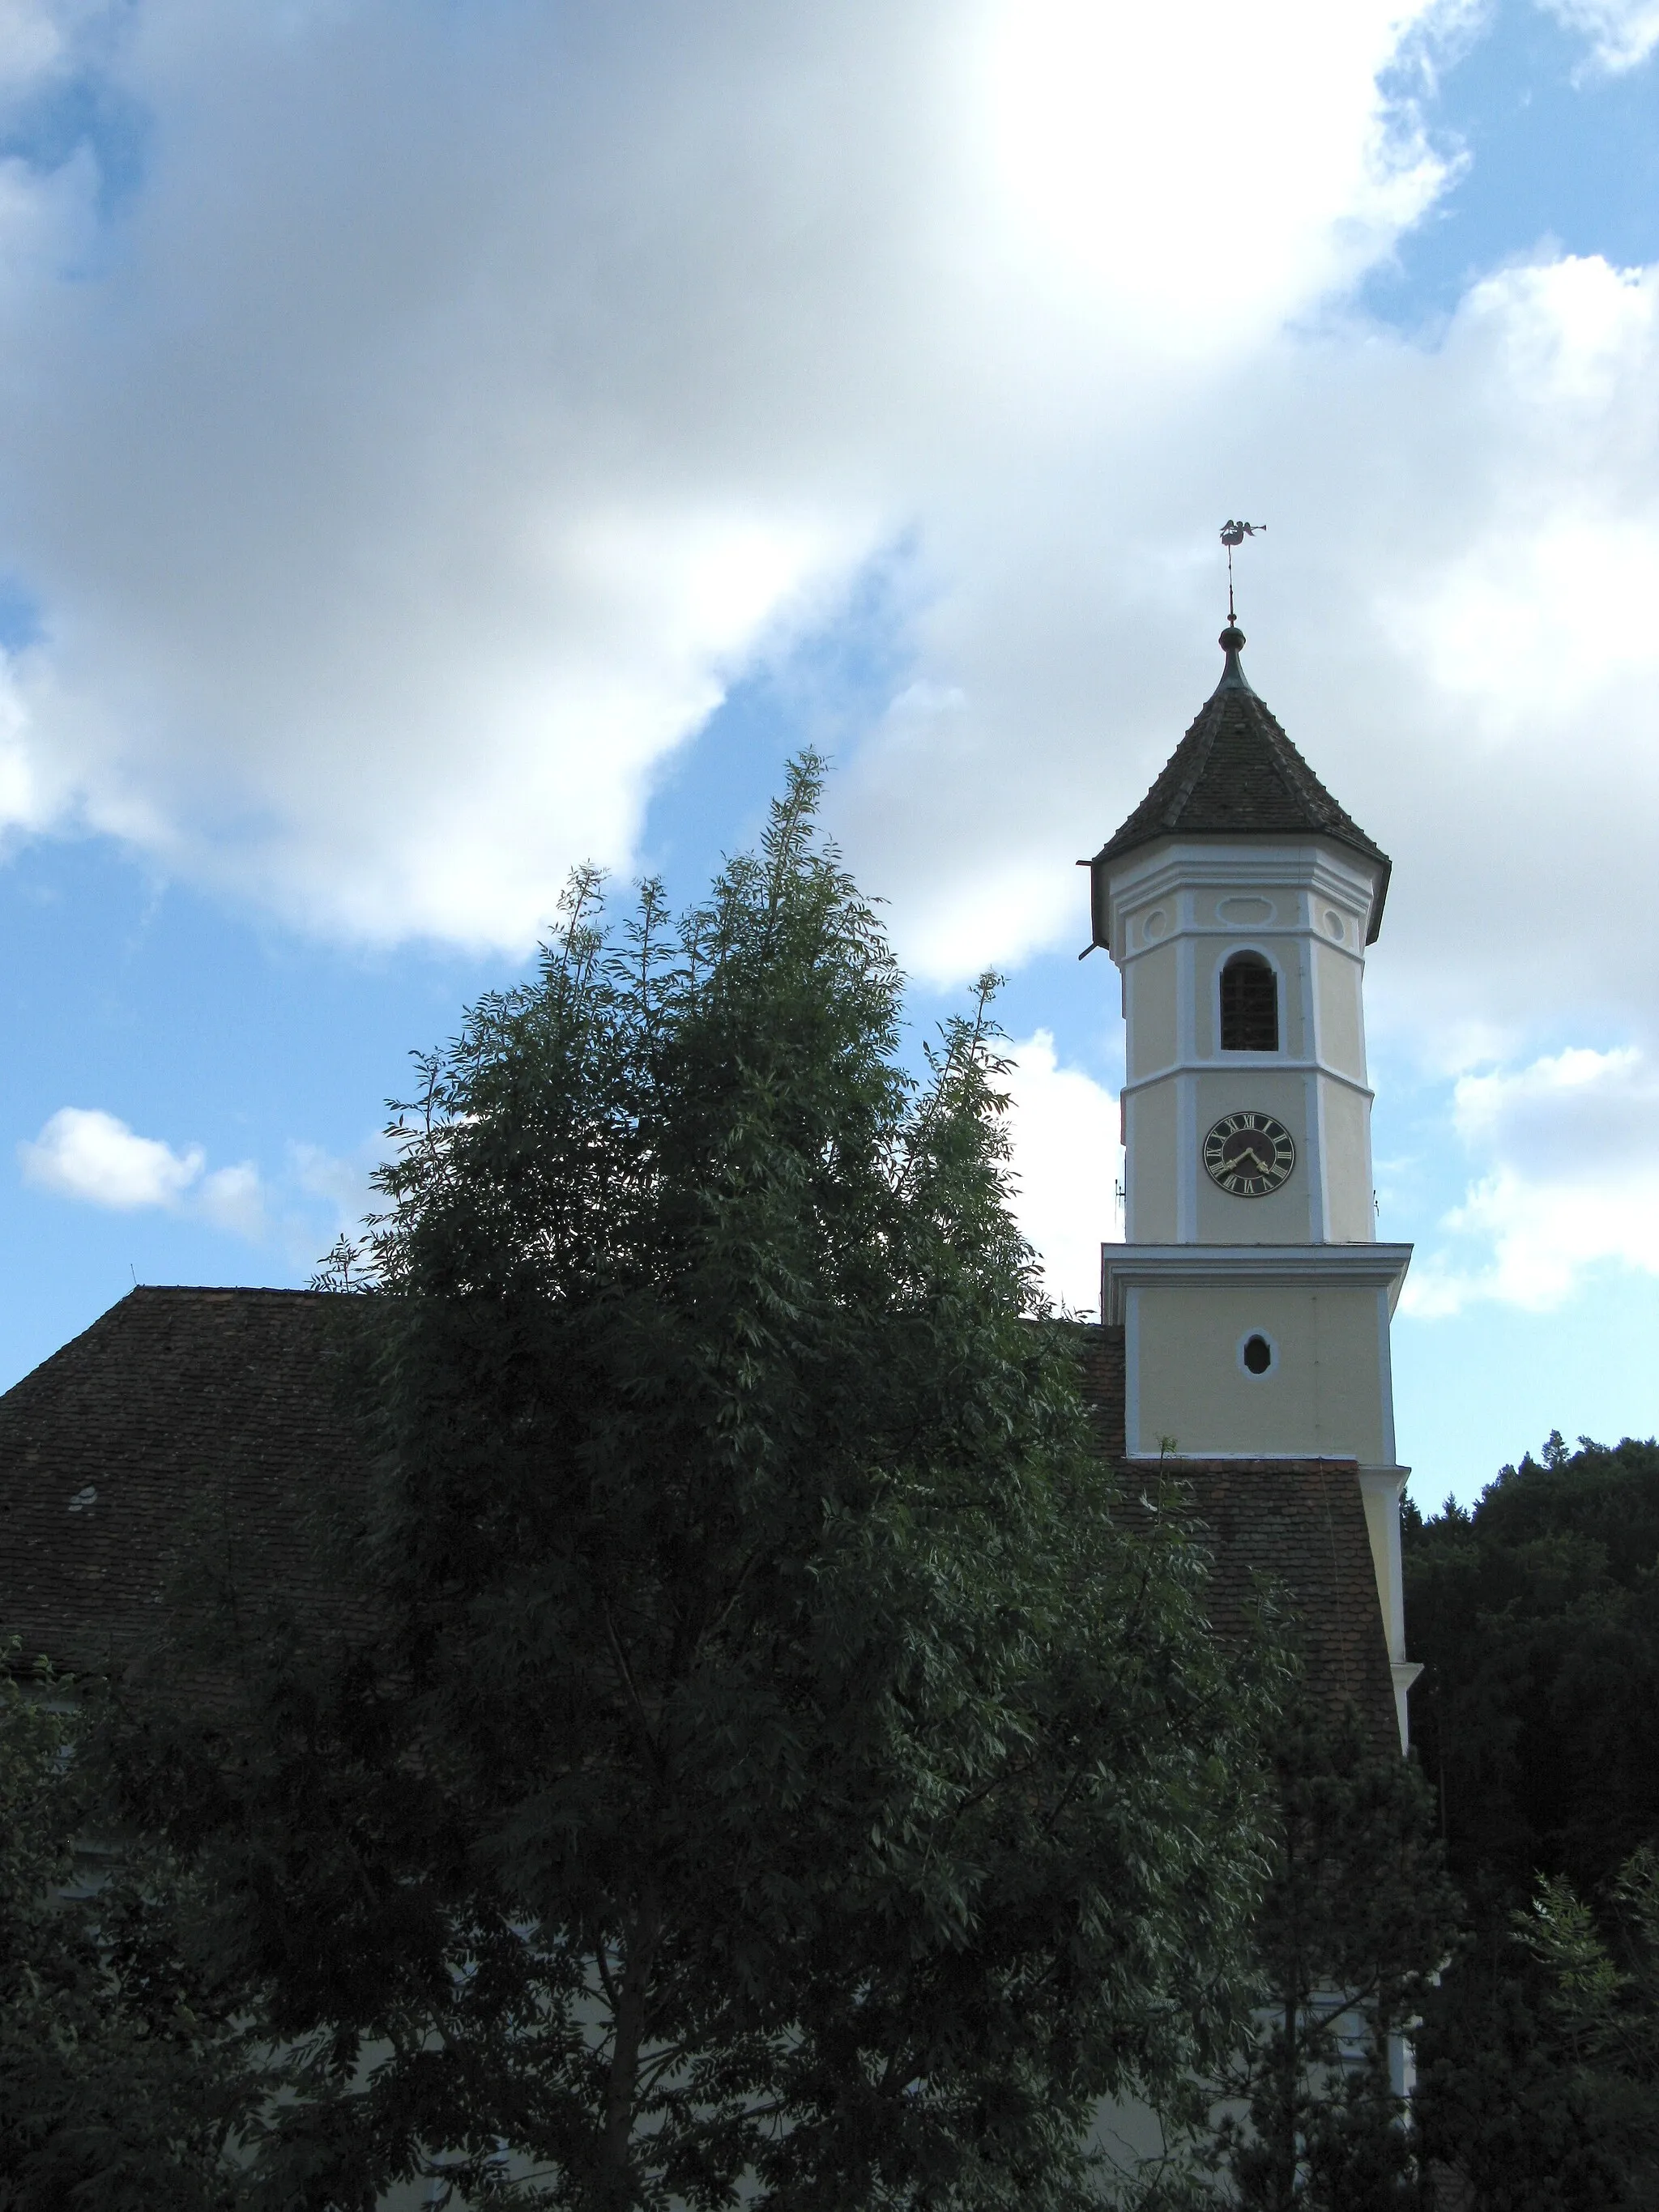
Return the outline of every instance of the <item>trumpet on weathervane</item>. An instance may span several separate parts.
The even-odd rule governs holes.
[[[1227,550],[1229,597],[1228,625],[1236,628],[1233,587],[1233,550],[1243,544],[1245,538],[1265,531],[1266,526],[1242,520],[1229,520],[1220,527],[1220,540]]]

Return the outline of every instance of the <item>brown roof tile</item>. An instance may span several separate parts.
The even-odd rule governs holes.
[[[0,1627],[68,1668],[91,1671],[129,1660],[141,1647],[174,1571],[187,1528],[210,1515],[215,1544],[253,1597],[288,1589],[307,1571],[297,1511],[321,1485],[356,1483],[364,1473],[361,1449],[337,1404],[328,1370],[329,1328],[347,1302],[303,1291],[145,1288],[135,1291],[0,1399]],[[1392,1688],[1356,1470],[1352,1462],[1182,1462],[1177,1470],[1212,1548],[1214,1624],[1224,1635],[1240,1631],[1261,1573],[1279,1584],[1299,1618],[1311,1668],[1374,1720],[1382,1742],[1394,1741]],[[1078,1332],[1085,1394],[1099,1425],[1103,1453],[1133,1475],[1140,1463],[1123,1462],[1123,1330],[1089,1325]]]
[[[356,1479],[362,1457],[335,1404],[325,1370],[325,1321],[340,1302],[305,1291],[140,1287],[0,1398],[0,1629],[64,1667],[88,1672],[130,1659],[152,1624],[188,1527],[211,1515],[216,1549],[263,1595],[303,1569],[294,1501],[320,1482]]]
[[[1243,675],[1238,657],[1243,635],[1231,629],[1222,635],[1238,642],[1228,649],[1224,674],[1144,799],[1090,863],[1094,873],[1096,941],[1106,945],[1105,864],[1161,838],[1297,837],[1318,836],[1346,846],[1377,865],[1380,872],[1367,934],[1373,941],[1378,933],[1391,863],[1326,789]]]
[[[1392,1677],[1356,1462],[1349,1460],[1182,1460],[1161,1468],[1190,1492],[1194,1518],[1207,1540],[1212,1558],[1212,1619],[1223,1636],[1242,1634],[1249,1610],[1265,1582],[1278,1589],[1293,1616],[1310,1677],[1340,1699],[1352,1699],[1372,1730],[1379,1747],[1396,1748],[1398,1737]],[[1124,1343],[1121,1328],[1086,1327],[1083,1388],[1100,1427],[1103,1452],[1121,1466],[1128,1480],[1159,1471],[1159,1462],[1124,1458]]]

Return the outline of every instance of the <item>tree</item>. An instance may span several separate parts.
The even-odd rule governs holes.
[[[1659,2181],[1659,1887],[1653,1854],[1644,1848],[1616,1875],[1595,1914],[1565,1876],[1541,1877],[1528,1906],[1485,1923],[1429,2009],[1419,2105],[1424,2136],[1440,2166],[1458,2178],[1460,2195],[1484,2212],[1607,2212],[1652,2204]]]
[[[1170,2094],[1237,2032],[1250,1916],[1266,1867],[1259,1744],[1276,1680],[1270,1655],[1217,1649],[1205,1618],[1204,1557],[1164,1498],[1116,1492],[1079,1406],[1071,1328],[1039,1311],[1031,1255],[1012,1224],[989,979],[914,1080],[899,1060],[902,984],[878,921],[815,829],[818,767],[799,763],[757,856],[737,859],[676,930],[653,884],[617,933],[591,873],[577,878],[536,983],[482,1000],[398,1119],[381,1216],[339,1302],[342,1373],[363,1424],[374,1477],[318,1504],[316,1575],[333,1577],[327,1605],[222,1612],[174,1667],[216,1665],[232,1705],[216,1733],[153,1690],[110,1746],[125,1816],[162,1830],[215,1886],[219,1966],[305,2071],[259,2150],[262,2201],[356,2207],[399,2175],[441,2172],[473,2198],[622,2210],[668,2201],[816,2207],[1073,2205],[1091,2192],[1086,2128],[1103,2094]]]
[[[1273,1874],[1255,1927],[1264,2003],[1256,2028],[1218,2090],[1249,2115],[1223,2121],[1218,2159],[1231,2182],[1226,2201],[1253,2212],[1399,2212],[1419,2201],[1415,2144],[1395,2062],[1457,1934],[1461,1904],[1441,1865],[1430,1794],[1415,1765],[1376,1747],[1351,1705],[1334,1711],[1304,1691],[1272,1739],[1276,1811]]]
[[[75,1757],[88,1732],[88,1712],[77,1685],[57,1679],[45,1664],[24,1672],[15,1640],[0,1670],[0,2212],[108,2212],[163,2203],[181,2212],[216,2212],[234,2202],[240,2124],[258,2101],[280,2086],[277,2075],[255,2063],[246,2038],[191,1967],[181,1935],[179,1909],[190,1902],[162,1855],[133,1844],[116,1860],[90,1861],[84,1849],[89,1805]]]
[[[1594,1914],[1565,1876],[1540,1881],[1529,1913],[1516,1915],[1520,1940],[1544,1969],[1549,1989],[1549,2014],[1574,2085],[1580,2091],[1595,2136],[1617,2158],[1633,2203],[1651,2203],[1659,2189],[1659,1855],[1645,1844],[1632,1855],[1611,1883],[1607,1902],[1614,1935],[1610,1945]]]
[[[1553,1433],[1540,1456],[1504,1469],[1470,1511],[1451,1503],[1427,1522],[1408,1510],[1404,1532],[1408,1644],[1426,1663],[1413,1703],[1415,1729],[1428,1772],[1437,1780],[1449,1860],[1468,1903],[1470,1937],[1425,2007],[1418,2112],[1426,2151],[1485,2212],[1588,2212],[1652,2201],[1652,2151],[1628,2120],[1637,2091],[1627,2064],[1591,2054],[1598,2035],[1638,2023],[1652,2001],[1652,1942],[1621,1884],[1659,1831],[1659,1450],[1628,1439],[1611,1450],[1583,1438],[1574,1453]],[[1595,2022],[1582,2007],[1599,1984],[1592,1969],[1597,1945],[1609,1966],[1622,1955],[1617,2005]]]
[[[1471,1511],[1452,1504],[1426,1522],[1408,1510],[1404,1529],[1408,1645],[1425,1666],[1413,1699],[1414,1730],[1426,1771],[1438,1786],[1450,1866],[1467,1893],[1501,1918],[1528,1899],[1536,1874],[1564,1874],[1583,1890],[1598,1892],[1638,1844],[1659,1836],[1659,1449],[1628,1439],[1612,1449],[1585,1440],[1571,1454],[1553,1436],[1542,1459],[1504,1468]]]

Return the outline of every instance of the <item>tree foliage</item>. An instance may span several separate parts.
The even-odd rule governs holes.
[[[1408,1639],[1425,1671],[1413,1697],[1414,1740],[1440,1795],[1449,1865],[1472,1898],[1491,1893],[1502,1913],[1526,1901],[1537,1874],[1565,1874],[1583,1890],[1596,1892],[1640,1844],[1659,1836],[1659,1448],[1627,1440],[1611,1450],[1587,1441],[1571,1455],[1555,1436],[1538,1460],[1504,1468],[1471,1511],[1453,1504],[1426,1522],[1408,1510],[1404,1534]]]
[[[1085,2129],[1102,2094],[1170,2095],[1237,2033],[1249,1919],[1267,1867],[1260,1762],[1273,1670],[1262,1655],[1218,1650],[1205,1619],[1205,1560],[1160,1496],[1115,1492],[1079,1401],[1071,1330],[1038,1310],[1031,1256],[1012,1223],[989,981],[914,1079],[900,1059],[901,982],[878,921],[815,829],[817,764],[805,760],[773,812],[762,853],[730,862],[707,902],[673,926],[654,885],[617,930],[593,876],[578,878],[535,982],[482,1000],[395,1121],[384,1214],[337,1280],[341,1366],[372,1473],[316,1513],[307,1604],[221,1606],[187,1653],[163,1656],[107,1749],[125,1814],[187,1853],[210,1889],[217,1971],[295,2056],[296,2082],[258,2147],[251,2202],[356,2208],[398,2177],[436,2172],[497,2204],[775,2206],[1062,2207],[1093,2196]],[[204,1733],[188,1686],[206,1668],[223,1690],[222,1723]]]
[[[1471,1511],[1450,1503],[1430,1521],[1407,1514],[1405,1553],[1408,1645],[1426,1664],[1413,1700],[1414,1732],[1439,1791],[1449,1858],[1469,1905],[1470,1939],[1425,2008],[1419,2113],[1430,2155],[1484,2212],[1592,2212],[1654,2201],[1652,2056],[1659,2027],[1650,1850],[1659,1841],[1659,1449],[1629,1439],[1611,1450],[1583,1439],[1575,1453],[1553,1434],[1539,1458],[1504,1468]]]
[[[1651,2202],[1659,2192],[1659,1853],[1644,1844],[1620,1870],[1607,1894],[1612,1936],[1604,1934],[1595,1915],[1564,1876],[1543,1879],[1528,1912],[1516,1916],[1519,1938],[1546,1972],[1551,2023],[1599,2140],[1614,2151],[1637,2201]]]
[[[1461,1904],[1442,1867],[1431,1795],[1415,1764],[1378,1745],[1351,1706],[1335,1710],[1306,1692],[1273,1733],[1272,1758],[1276,1786],[1273,1874],[1255,1927],[1262,2002],[1255,2029],[1219,2087],[1236,2109],[1219,2131],[1219,2162],[1228,2179],[1224,2201],[1255,2212],[1401,2212],[1419,2202],[1415,2141],[1407,2125],[1401,2041],[1416,2024],[1429,1988],[1457,1936]]]
[[[179,2212],[220,2212],[234,2190],[239,2121],[276,2083],[189,1961],[181,1922],[191,1907],[189,1887],[161,1854],[134,1844],[117,1856],[93,1857],[86,1849],[91,1807],[75,1755],[85,1740],[90,1718],[76,1685],[58,1680],[43,1665],[24,1671],[15,1640],[0,1670],[0,2212],[118,2212],[163,2204]]]

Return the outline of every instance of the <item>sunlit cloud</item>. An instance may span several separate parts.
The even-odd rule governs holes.
[[[1100,1295],[1102,1243],[1122,1233],[1116,1187],[1121,1170],[1116,1097],[1084,1071],[1060,1064],[1051,1033],[1041,1030],[1008,1048],[1012,1066],[1005,1081],[1010,1099],[1009,1126],[1017,1186],[1013,1209],[1021,1230],[1041,1257],[1046,1293],[1055,1304],[1097,1316]]]
[[[1640,66],[1659,46],[1659,6],[1655,0],[1537,0],[1537,4],[1568,28],[1589,41],[1592,67],[1606,74],[1622,74]]]
[[[1379,76],[1443,9],[1429,0],[1287,1],[1246,19],[1216,0],[1174,15],[1074,0],[859,0],[818,11],[660,9],[655,33],[601,9],[475,15],[465,36],[428,0],[264,15],[150,0],[137,7],[16,8],[14,76],[87,90],[143,119],[143,164],[113,212],[95,128],[63,160],[8,164],[0,215],[0,559],[40,607],[40,637],[14,655],[6,820],[80,823],[125,839],[177,872],[323,933],[386,943],[420,935],[521,952],[575,859],[628,866],[655,774],[748,666],[835,616],[864,563],[913,538],[946,625],[908,641],[922,684],[969,689],[968,745],[1006,742],[986,668],[953,665],[945,600],[976,622],[1006,558],[1041,580],[1074,557],[1073,498],[1181,568],[1188,527],[1134,453],[1225,365],[1229,376],[1359,276],[1434,199],[1447,167]],[[905,896],[919,931],[953,967],[974,931],[921,850]],[[1012,943],[1063,927],[1028,849],[1010,860],[1000,933]],[[1052,757],[1054,676],[1029,696],[1025,727]],[[982,856],[996,823],[985,809],[967,826]]]
[[[157,1210],[259,1245],[277,1244],[296,1267],[309,1267],[339,1231],[355,1229],[371,1204],[370,1177],[379,1149],[367,1146],[355,1157],[339,1158],[310,1143],[291,1143],[281,1174],[268,1179],[252,1160],[210,1169],[204,1148],[197,1143],[180,1147],[135,1132],[125,1121],[103,1109],[65,1107],[52,1114],[36,1137],[16,1146],[23,1181],[32,1188],[115,1213]]]
[[[1544,250],[1474,281],[1442,326],[1407,336],[1366,319],[1357,287],[1442,200],[1462,156],[1425,129],[1412,63],[1470,29],[1471,7],[1438,0],[1151,10],[1088,0],[844,0],[826,9],[477,10],[464,39],[438,0],[291,11],[20,4],[0,16],[0,88],[14,101],[78,85],[81,112],[141,118],[122,193],[100,127],[0,165],[0,559],[40,615],[0,671],[0,826],[102,830],[174,874],[326,938],[525,951],[578,859],[629,869],[664,767],[744,676],[837,627],[873,566],[903,570],[891,698],[839,745],[832,819],[916,974],[942,984],[1084,940],[1079,857],[1137,802],[1216,675],[1218,520],[1247,510],[1269,522],[1241,580],[1252,676],[1325,780],[1397,862],[1370,996],[1374,1030],[1437,1071],[1535,1050],[1596,979],[1598,1034],[1635,1035],[1659,993],[1659,918],[1626,890],[1647,869],[1659,765],[1649,729],[1659,573],[1659,276]],[[1609,5],[1567,10],[1580,36],[1635,51],[1647,14]],[[1572,887],[1542,933],[1516,924],[1520,886],[1544,874]],[[1588,955],[1619,932],[1617,967]]]
[[[1608,1264],[1659,1276],[1659,1071],[1639,1048],[1571,1049],[1517,1068],[1465,1076],[1455,1086],[1454,1123],[1477,1170],[1462,1201],[1440,1224],[1442,1237],[1420,1255],[1403,1293],[1406,1310],[1426,1319],[1456,1313],[1475,1301],[1493,1300],[1538,1311],[1557,1308],[1571,1296],[1589,1268]]]
[[[162,1141],[137,1135],[124,1121],[102,1110],[64,1107],[51,1116],[36,1139],[17,1147],[26,1182],[88,1204],[119,1211],[177,1206],[203,1176],[206,1157],[199,1146],[179,1152]]]

